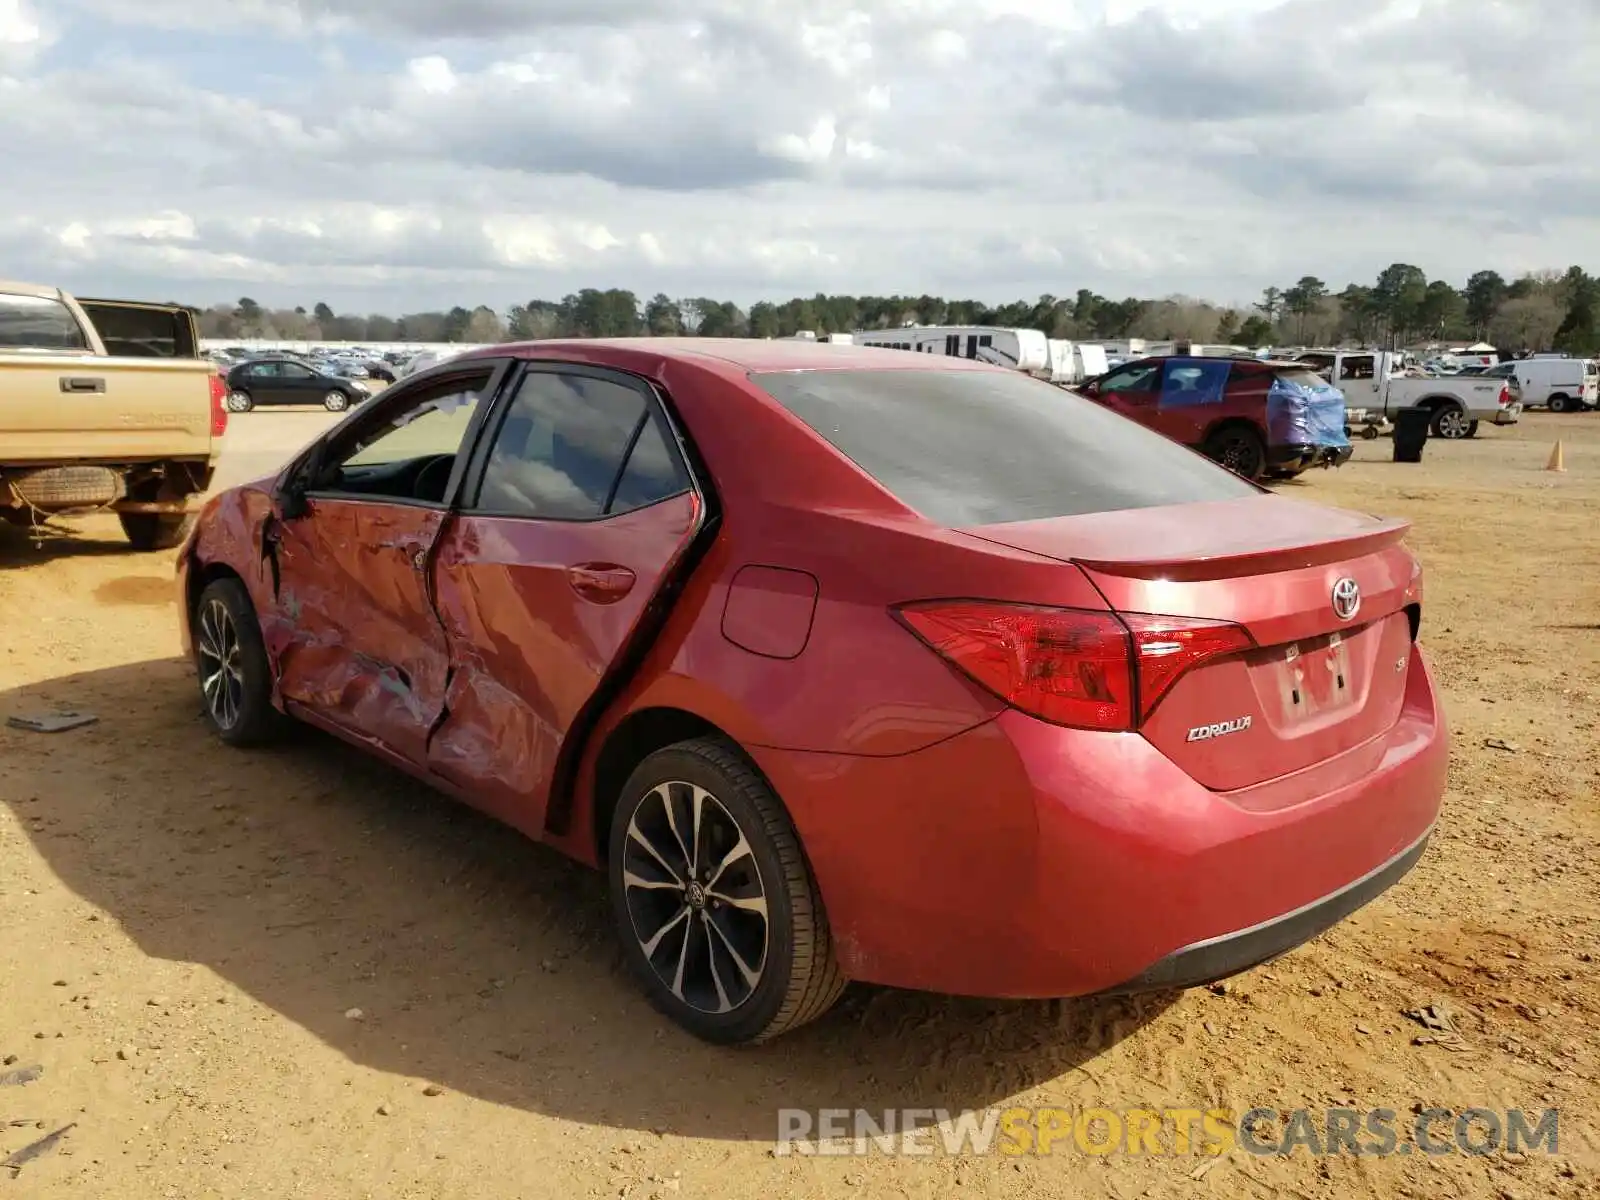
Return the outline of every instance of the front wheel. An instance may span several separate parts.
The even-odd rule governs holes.
[[[149,551],[174,548],[182,543],[195,518],[188,514],[136,513],[120,513],[119,519],[126,537],[136,551]]]
[[[835,1001],[846,983],[835,962],[825,911],[795,831],[778,797],[732,745],[709,737],[676,744],[648,756],[629,778],[611,823],[608,871],[614,918],[630,968],[657,1009],[705,1041],[721,1044],[762,1042],[821,1016]]]
[[[331,390],[325,395],[323,403],[326,409],[332,412],[340,412],[345,410],[349,407],[350,399],[346,393],[338,390]]]
[[[1205,453],[1223,466],[1252,481],[1259,479],[1266,467],[1266,448],[1263,439],[1255,430],[1241,425],[1226,427],[1213,433],[1205,442]]]
[[[1455,404],[1437,410],[1432,422],[1432,431],[1434,436],[1449,440],[1459,440],[1473,436],[1477,428],[1477,422],[1469,420],[1464,410]]]
[[[210,583],[201,594],[192,619],[194,654],[204,711],[215,733],[230,745],[251,745],[270,741],[280,731],[285,718],[273,706],[270,668],[253,604],[242,582],[235,578],[221,578]]]

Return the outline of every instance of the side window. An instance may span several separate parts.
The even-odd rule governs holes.
[[[1161,373],[1161,367],[1159,363],[1140,365],[1120,370],[1109,376],[1101,383],[1099,390],[1102,394],[1111,392],[1126,393],[1152,392],[1156,389]]]
[[[636,431],[649,416],[645,396],[633,387],[592,376],[536,371],[527,373],[510,404],[486,462],[476,504],[480,511],[555,520],[587,520],[604,514]]]
[[[297,363],[286,362],[279,365],[279,372],[284,378],[304,380],[310,378],[313,373],[310,369]]]
[[[276,378],[280,373],[280,364],[273,362],[262,362],[252,366],[249,372],[252,378]]]
[[[1340,381],[1361,380],[1371,380],[1374,376],[1374,357],[1369,355],[1362,356],[1347,356],[1341,360],[1339,376]]]
[[[627,461],[608,512],[619,513],[647,506],[683,492],[689,487],[688,477],[675,447],[670,444],[659,416],[651,415],[642,428]]]
[[[401,463],[455,455],[461,446],[482,390],[489,380],[485,378],[451,385],[448,390],[435,391],[394,413],[376,427],[359,435],[355,445],[341,460],[341,475],[357,476],[364,469],[394,466]]]
[[[1223,400],[1232,368],[1232,361],[1225,359],[1190,362],[1172,362],[1167,365],[1160,401],[1162,408],[1218,403]]]

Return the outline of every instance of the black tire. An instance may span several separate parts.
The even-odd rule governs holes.
[[[195,663],[204,712],[215,733],[227,744],[239,746],[267,743],[280,734],[287,719],[271,703],[272,684],[270,669],[254,607],[245,587],[237,578],[216,579],[203,590],[192,618]],[[219,679],[214,690],[207,687],[209,665],[223,666],[232,661],[237,673]]]
[[[253,397],[249,392],[242,389],[230,389],[225,398],[224,405],[228,412],[234,414],[252,411],[254,404]]]
[[[327,392],[324,398],[324,407],[331,412],[341,412],[347,410],[353,401],[353,397],[347,392],[333,388]]]
[[[836,963],[826,914],[793,825],[775,793],[733,746],[719,738],[680,742],[647,756],[625,784],[609,830],[608,877],[617,932],[631,970],[656,1009],[702,1039],[715,1044],[732,1045],[765,1041],[819,1017],[837,1000],[846,982]],[[691,855],[680,833],[692,824],[695,789],[702,789],[700,829]],[[758,958],[753,981],[748,970],[751,958]],[[656,855],[646,847],[662,842]],[[681,920],[684,937],[674,936]]]
[[[1548,411],[1555,413],[1563,413],[1569,411],[1571,400],[1564,394],[1555,394],[1550,396],[1547,405]]]
[[[127,539],[136,551],[149,551],[171,549],[182,543],[193,524],[194,516],[186,514],[135,513],[120,513],[119,519]]]
[[[1249,480],[1259,480],[1266,468],[1266,444],[1258,431],[1248,425],[1226,425],[1211,433],[1204,444],[1204,452],[1220,464]]]
[[[1435,437],[1447,440],[1461,440],[1472,436],[1476,431],[1477,423],[1468,420],[1461,405],[1452,403],[1442,405],[1434,411],[1430,427],[1431,434]]]

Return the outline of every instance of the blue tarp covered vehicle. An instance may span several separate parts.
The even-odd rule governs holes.
[[[1268,390],[1267,415],[1270,441],[1276,445],[1301,445],[1319,448],[1349,449],[1350,443],[1346,431],[1346,402],[1343,393],[1307,371],[1276,374]]]

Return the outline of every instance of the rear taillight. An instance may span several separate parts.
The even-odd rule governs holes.
[[[979,684],[1016,709],[1057,725],[1100,730],[1128,730],[1137,726],[1183,673],[1204,661],[1254,645],[1246,629],[1226,622],[980,601],[925,601],[896,607],[895,614],[920,639]]]
[[[1180,676],[1194,666],[1211,659],[1249,649],[1254,643],[1248,632],[1239,625],[1218,621],[1137,614],[1126,614],[1121,618],[1130,628],[1137,663],[1141,720],[1147,717]]]
[[[1511,392],[1508,384],[1503,384],[1497,399],[1497,403],[1499,407],[1505,407],[1511,402]]]
[[[210,393],[211,413],[210,436],[214,438],[222,437],[226,433],[228,421],[228,415],[225,401],[227,393],[227,385],[219,373],[213,372],[210,377]]]

